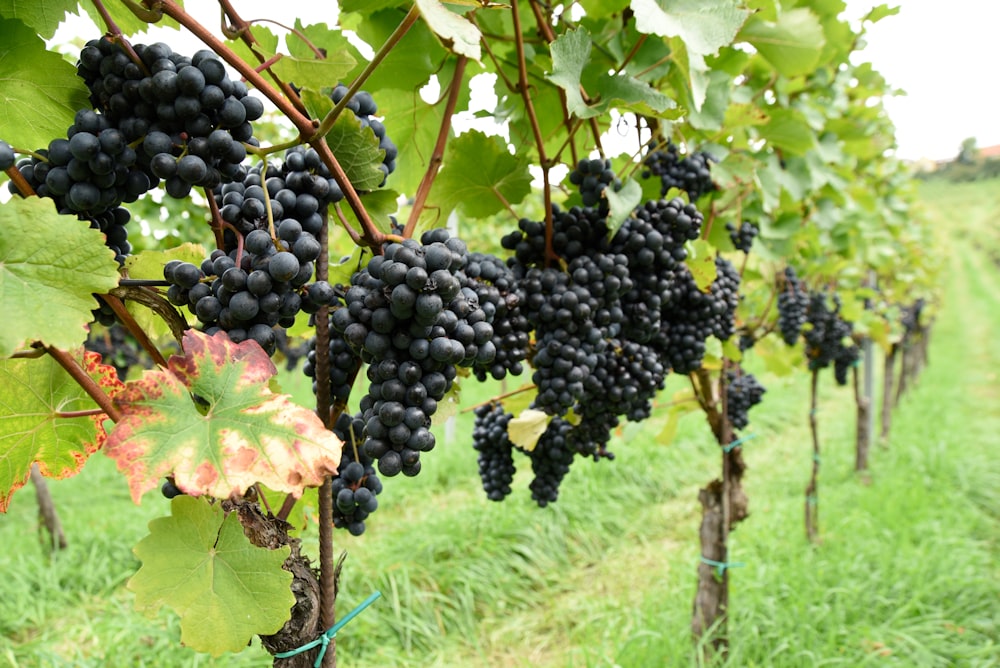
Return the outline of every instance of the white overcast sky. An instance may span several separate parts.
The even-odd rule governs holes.
[[[898,156],[908,159],[954,157],[965,137],[975,137],[980,148],[1000,143],[1000,0],[889,0],[888,4],[901,6],[901,12],[869,28],[867,44],[859,59],[871,61],[893,87],[904,90],[908,95],[887,100],[886,106],[897,128]],[[319,3],[314,0],[288,0],[278,3],[268,0],[236,0],[235,4],[245,19],[272,18],[291,25],[297,15],[307,23],[333,20],[336,14],[334,3]],[[217,3],[212,0],[187,0],[186,8],[215,31],[219,23]],[[847,0],[846,18],[857,19],[871,7],[887,0]],[[78,22],[59,31],[55,42],[90,32]],[[172,42],[179,48],[198,49],[196,43],[189,47],[177,43],[177,34],[153,38]]]

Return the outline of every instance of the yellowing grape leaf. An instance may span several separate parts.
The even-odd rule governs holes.
[[[452,12],[443,6],[439,0],[416,0],[416,4],[427,24],[447,48],[457,54],[466,56],[478,62],[481,58],[480,40],[482,36],[478,28],[465,17]]]
[[[176,485],[187,494],[225,498],[242,495],[257,481],[275,490],[301,496],[305,487],[320,486],[324,476],[336,473],[343,443],[310,411],[293,403],[288,395],[272,393],[267,383],[277,370],[262,348],[252,340],[235,345],[223,331],[211,336],[190,329],[184,336],[184,356],[174,355],[168,361],[168,368],[146,371],[140,379],[128,383],[116,402],[123,415],[111,433],[105,451],[128,478],[133,500],[138,503],[144,493],[156,487],[163,476],[173,475]]]
[[[295,599],[290,589],[292,574],[281,567],[291,550],[286,546],[273,550],[255,546],[246,538],[236,512],[225,513],[219,504],[209,504],[206,500],[182,495],[171,501],[171,516],[154,519],[149,524],[150,533],[137,544],[133,551],[142,562],[141,569],[128,581],[127,588],[135,593],[135,608],[152,616],[164,605],[171,607],[181,617],[181,642],[195,650],[218,656],[227,651],[242,651],[255,634],[275,634],[289,618]]]
[[[508,438],[518,447],[529,452],[535,448],[541,435],[545,432],[552,419],[551,416],[539,410],[530,408],[524,410],[516,417],[511,419],[508,424]]]
[[[86,326],[93,318],[92,311],[97,305],[92,293],[104,293],[118,285],[118,275],[113,253],[105,246],[101,232],[89,228],[88,223],[56,212],[51,201],[37,198],[21,199],[16,197],[0,206],[0,309],[0,357],[6,357],[38,340],[63,350],[74,349],[83,343],[87,334]]]
[[[13,492],[23,486],[29,477],[31,465],[36,462],[43,475],[54,478],[65,478],[77,474],[88,458],[104,443],[106,436],[103,425],[106,415],[63,418],[56,414],[95,408],[94,402],[53,358],[46,356],[36,359],[0,359],[0,512],[6,512]],[[118,379],[113,367],[100,364],[100,354],[86,352],[80,361],[88,374],[112,397],[124,387]]]

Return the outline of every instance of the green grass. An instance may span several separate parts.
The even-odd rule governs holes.
[[[994,454],[1000,442],[1000,302],[997,270],[982,254],[960,241],[952,251],[946,301],[933,332],[930,365],[894,415],[893,433],[884,448],[873,449],[870,476],[853,474],[853,405],[849,393],[824,376],[819,416],[824,456],[820,484],[821,545],[810,546],[803,535],[803,493],[810,463],[806,375],[767,379],[765,403],[751,414],[757,438],[746,445],[751,516],[732,534],[732,559],[746,564],[732,572],[731,666],[1000,666],[1000,467]],[[657,424],[627,426],[615,446],[615,462],[576,462],[555,505],[539,511],[528,499],[526,471],[519,472],[513,497],[503,504],[487,502],[478,487],[475,457],[468,443],[470,417],[462,414],[415,480],[391,480],[366,534],[358,540],[338,535],[338,547],[348,551],[339,610],[344,612],[377,588],[384,596],[340,633],[338,652],[340,666],[495,666],[606,667],[685,666],[697,663],[688,632],[697,560],[698,488],[717,475],[718,456],[698,415],[684,419],[676,440],[667,447],[656,443]],[[137,508],[109,459],[96,455],[80,477],[51,483],[71,545],[50,559],[35,541],[36,518],[30,488],[16,494],[10,513],[0,519],[0,666],[270,666],[259,646],[214,661],[178,646],[179,624],[170,612],[151,620],[134,613],[124,583],[138,566],[130,548],[144,535],[147,522],[167,509],[154,495]],[[965,198],[928,196],[930,211],[945,225],[986,219],[971,189]]]

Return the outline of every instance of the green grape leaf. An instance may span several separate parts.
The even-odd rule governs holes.
[[[340,4],[342,13],[360,13],[367,15],[368,13],[408,4],[399,0],[343,0]]]
[[[608,188],[604,191],[609,203],[610,211],[608,217],[609,234],[613,236],[629,217],[637,206],[642,202],[643,194],[642,186],[634,179],[629,178],[624,181],[620,190],[616,192],[613,188]]]
[[[411,194],[416,192],[429,163],[443,117],[445,102],[434,105],[425,103],[416,90],[394,89],[388,90],[380,90],[379,109],[391,122],[389,132],[398,149],[396,169],[389,177],[392,186],[402,192]]]
[[[57,214],[50,200],[36,198],[22,199],[16,197],[0,206],[0,303],[0,312],[7,315],[0,324],[0,356],[6,357],[38,340],[60,349],[74,349],[86,340],[86,326],[93,318],[91,312],[97,305],[92,293],[105,293],[118,285],[118,272],[113,253],[104,245],[103,236],[98,230],[90,229],[87,222]]]
[[[436,179],[429,199],[441,207],[443,214],[458,207],[467,215],[476,218],[483,218],[504,210],[504,203],[516,204],[522,201],[530,192],[531,177],[526,160],[510,154],[503,139],[496,136],[488,136],[478,131],[469,131],[449,142],[444,165]]]
[[[384,233],[392,233],[392,221],[390,217],[397,212],[399,207],[398,200],[399,194],[393,190],[381,189],[361,194],[360,198],[370,218],[377,228]],[[345,217],[352,225],[356,229],[360,231],[362,227],[354,211],[345,203],[341,203],[340,208]],[[349,277],[343,283],[349,282]]]
[[[184,356],[171,356],[167,368],[146,371],[140,379],[128,383],[116,401],[123,415],[110,435],[105,450],[127,477],[133,499],[137,504],[144,493],[156,487],[160,478],[172,474],[179,489],[191,495],[205,494],[218,498],[241,496],[257,481],[277,491],[301,495],[305,487],[321,485],[324,476],[335,472],[340,460],[341,442],[313,412],[292,403],[288,395],[272,393],[267,383],[277,370],[262,348],[252,340],[235,345],[222,331],[212,336],[190,329],[184,336]]]
[[[293,56],[284,55],[272,65],[271,70],[281,79],[288,82],[294,82],[297,86],[318,88],[325,87],[332,88],[352,70],[356,62],[349,52],[337,50],[324,59],[310,58],[301,58]]]
[[[759,127],[760,136],[773,146],[792,155],[803,155],[816,147],[816,134],[809,125],[803,114],[793,109],[774,109],[769,111],[769,119],[766,124]]]
[[[740,8],[736,0],[631,0],[631,8],[635,15],[636,28],[641,32],[662,37],[681,37],[690,52],[704,56],[716,54],[721,47],[731,44],[752,11]]]
[[[717,270],[715,262],[715,250],[707,240],[698,239],[685,245],[689,250],[686,264],[692,275],[699,290],[707,292],[717,276]]]
[[[757,17],[750,18],[739,36],[754,46],[763,57],[783,76],[791,77],[807,74],[813,71],[818,63],[825,43],[825,37],[819,19],[808,8],[796,8],[781,14],[776,22],[766,21]]]
[[[279,41],[277,35],[267,27],[258,23],[252,26],[252,35],[256,41],[253,51],[241,37],[227,41],[226,44],[243,60],[247,62],[258,62],[254,50],[266,58],[276,55]]]
[[[226,513],[219,504],[210,504],[204,499],[181,495],[171,500],[171,516],[153,519],[149,524],[150,533],[132,549],[143,565],[126,585],[135,594],[135,608],[153,617],[164,604],[180,615],[181,643],[193,649],[217,657],[226,652],[242,652],[254,635],[276,633],[289,618],[295,599],[291,590],[292,574],[281,567],[291,551],[287,545],[273,550],[254,546],[246,537],[236,512]]]
[[[525,451],[533,451],[539,439],[543,435],[553,417],[539,410],[529,408],[522,411],[508,422],[508,436],[511,442]]]
[[[899,6],[891,7],[885,4],[875,6],[863,17],[862,21],[875,23],[887,17],[899,14],[901,7]]]
[[[449,10],[438,0],[415,0],[421,14],[429,27],[441,40],[445,47],[457,54],[465,56],[479,62],[481,58],[480,40],[482,36],[478,28],[466,18]]]
[[[64,20],[67,13],[75,13],[79,4],[77,0],[34,0],[23,2],[16,0],[0,0],[0,17],[19,20],[39,34],[43,39],[48,39],[53,36],[60,22]]]
[[[73,124],[76,111],[81,108],[90,108],[87,89],[82,80],[76,76],[75,68],[59,54],[46,50],[44,41],[33,31],[18,20],[0,19],[0,35],[4,36],[0,44],[0,127],[7,143],[27,149],[46,147],[52,139],[65,136],[68,127]]]
[[[580,118],[589,118],[603,115],[613,106],[623,106],[647,113],[654,112],[658,115],[677,105],[669,98],[644,82],[627,75],[602,73],[595,78],[590,95],[597,97],[588,104],[581,93],[582,76],[591,56],[592,42],[590,34],[582,28],[565,32],[551,44],[552,72],[546,77],[565,91],[568,110]]]
[[[398,105],[407,100],[396,100],[397,96],[416,95],[421,105],[428,106],[420,100],[417,90],[429,80],[430,76],[441,68],[441,61],[447,54],[434,34],[423,21],[413,24],[366,81],[366,89],[380,92],[376,100],[381,110],[384,105]],[[398,27],[404,15],[396,10],[379,11],[369,8],[364,18],[356,28],[357,34],[370,45],[382,45]],[[397,115],[385,114],[391,123],[392,138],[397,136]],[[405,143],[397,142],[401,149]],[[435,132],[438,125],[433,125]]]
[[[77,474],[90,455],[97,451],[106,439],[103,423],[107,416],[103,414],[75,418],[57,417],[57,413],[94,409],[94,402],[71,376],[52,358],[48,355],[35,359],[0,359],[0,512],[6,512],[13,492],[23,486],[29,477],[31,465],[36,462],[43,475],[59,479]],[[113,367],[100,364],[100,355],[88,351],[77,358],[80,364],[93,379],[113,397],[123,388]]]
[[[362,126],[360,120],[346,108],[338,117],[330,131],[326,136],[326,141],[355,189],[361,191],[374,191],[385,181],[385,175],[379,167],[385,155],[385,151],[379,148],[379,141],[370,127]]]

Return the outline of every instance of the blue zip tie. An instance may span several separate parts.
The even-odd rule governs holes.
[[[377,590],[318,638],[296,649],[272,655],[276,658],[288,658],[305,652],[321,644],[321,649],[313,664],[314,668],[319,668],[327,650],[331,639],[335,637],[337,632],[381,596],[380,591]]]
[[[716,568],[719,577],[723,576],[726,569],[741,567],[745,567],[745,563],[741,562],[721,562],[709,559],[702,555],[700,557],[701,562]]]
[[[820,464],[821,463],[821,459],[819,454],[813,454],[813,461],[818,464]]]
[[[734,441],[723,447],[723,452],[728,453],[732,451],[736,447],[747,441],[751,440],[755,438],[760,434],[757,433],[751,433],[740,438]]]

